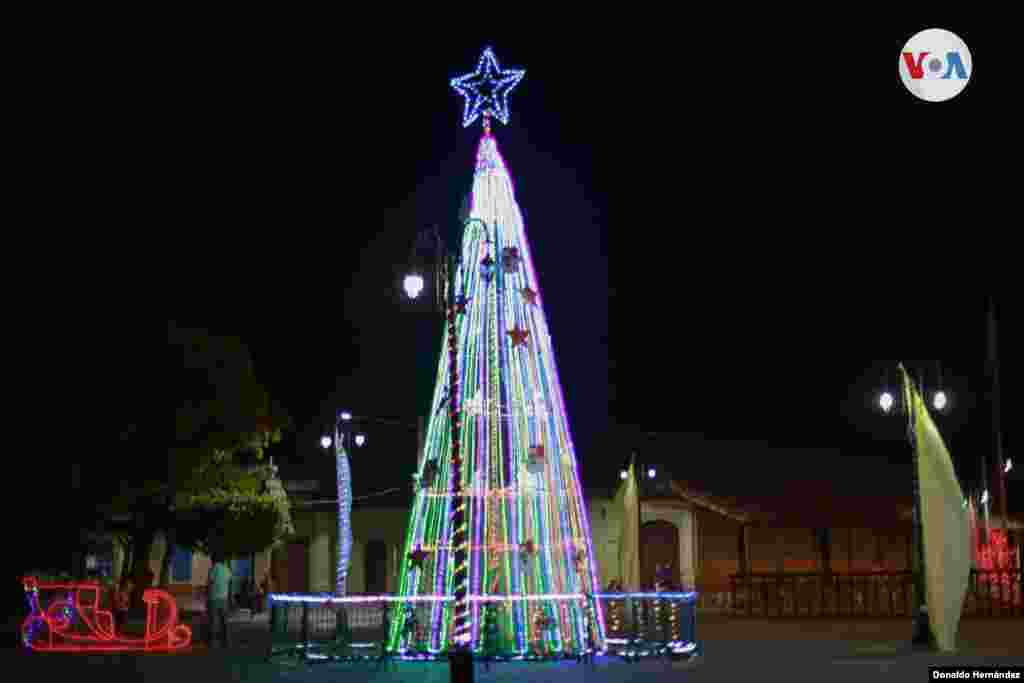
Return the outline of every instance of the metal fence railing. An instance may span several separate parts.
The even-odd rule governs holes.
[[[699,649],[696,636],[696,617],[697,593],[605,593],[599,595],[605,626],[607,652],[631,659],[654,655],[666,655],[699,654]]]
[[[384,599],[359,601],[333,602],[316,595],[302,596],[290,595],[286,601],[271,596],[269,625],[270,631],[269,656],[285,655],[309,658],[332,658],[369,659],[383,657],[388,634],[389,619],[393,605]]]
[[[269,657],[300,657],[307,660],[335,661],[344,660],[383,660],[387,658],[433,659],[446,657],[444,652],[394,653],[387,650],[391,617],[404,598],[388,595],[335,598],[328,595],[276,594],[270,596],[270,627]],[[696,593],[603,593],[597,595],[605,625],[606,640],[603,647],[587,652],[562,655],[539,655],[527,651],[477,656],[483,659],[519,659],[580,658],[593,655],[615,655],[630,659],[653,656],[691,656],[700,653],[696,638]],[[422,596],[412,603],[417,623],[429,623],[434,604],[449,598],[426,599]]]
[[[785,617],[903,617],[911,615],[914,603],[914,577],[911,571],[838,574],[814,573],[755,573],[731,576],[729,590],[723,608],[731,616]],[[962,614],[967,617],[1024,617],[1020,571],[972,570]]]

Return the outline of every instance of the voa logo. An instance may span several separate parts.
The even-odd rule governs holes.
[[[956,35],[944,29],[929,29],[912,36],[902,50],[899,62],[900,78],[909,91],[920,99],[932,102],[944,101],[953,98],[966,87],[972,72],[972,62],[970,53],[965,43]]]

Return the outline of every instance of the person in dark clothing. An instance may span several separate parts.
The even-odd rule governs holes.
[[[130,608],[132,595],[134,588],[134,584],[130,576],[125,575],[122,579],[120,587],[115,584],[113,588],[112,605],[113,610],[115,634],[120,635],[127,621],[128,613]]]

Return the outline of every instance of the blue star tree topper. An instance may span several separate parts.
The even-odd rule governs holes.
[[[468,127],[482,114],[487,126],[487,120],[491,115],[507,125],[509,120],[508,97],[511,90],[518,84],[525,74],[525,70],[501,70],[492,49],[488,46],[482,54],[475,72],[450,80],[451,85],[465,100],[463,126]]]

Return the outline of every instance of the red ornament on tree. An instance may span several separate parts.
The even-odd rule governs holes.
[[[529,330],[528,330],[517,327],[507,332],[511,339],[513,347],[522,346],[527,346],[528,344]]]
[[[545,452],[543,444],[530,447],[529,452],[527,470],[532,473],[536,474],[544,471],[543,470],[545,465]]]

